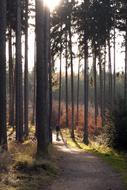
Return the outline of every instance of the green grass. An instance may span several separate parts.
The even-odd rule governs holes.
[[[111,165],[116,171],[120,173],[124,183],[126,187],[127,190],[127,158],[124,154],[120,153],[116,153],[114,150],[114,153],[107,153],[103,154],[99,152],[97,152],[97,154]]]
[[[90,141],[90,145],[88,146],[82,143],[82,141],[80,137],[76,134],[76,136],[75,141],[70,138],[70,135],[69,130],[63,130],[62,132],[64,136],[66,139],[66,143],[71,147],[75,148],[79,148],[87,152],[91,152],[100,157],[110,165],[111,165],[113,169],[119,173],[120,173],[122,179],[125,185],[125,186],[127,190],[127,155],[121,152],[118,152],[108,147],[101,145],[98,144],[98,142]]]

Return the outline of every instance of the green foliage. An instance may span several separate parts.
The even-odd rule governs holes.
[[[107,124],[106,133],[109,140],[109,145],[113,147],[113,148],[126,150],[127,148],[127,107],[124,100],[120,99],[115,105],[115,107],[111,114],[107,118]]]

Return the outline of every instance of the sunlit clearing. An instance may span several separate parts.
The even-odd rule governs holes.
[[[51,11],[57,6],[59,5],[61,0],[45,0],[45,4],[49,7]]]

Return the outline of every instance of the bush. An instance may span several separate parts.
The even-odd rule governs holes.
[[[108,118],[107,116],[107,121],[106,133],[108,137],[108,144],[114,148],[121,150],[127,150],[127,107],[124,100],[119,100],[115,105],[115,107],[113,111],[112,112]]]

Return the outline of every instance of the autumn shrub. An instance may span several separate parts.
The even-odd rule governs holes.
[[[115,105],[114,110],[108,115],[106,121],[107,119],[105,131],[107,135],[108,141],[109,146],[113,146],[111,147],[122,150],[127,150],[127,107],[124,100],[120,99]]]
[[[83,134],[84,128],[84,107],[83,105],[79,105],[78,124],[76,119],[77,117],[77,108],[75,104],[74,111],[75,109],[74,116],[74,123],[75,129],[79,135],[80,136],[84,135]],[[97,118],[97,123],[98,123],[97,127],[95,127],[94,122],[94,110],[92,106],[89,108],[88,119],[88,124],[89,134],[92,135],[97,135],[99,132],[101,128],[101,117],[99,114]],[[61,108],[61,114],[60,123],[62,128],[66,128],[66,112],[65,105],[62,101]],[[58,102],[54,102],[53,111],[53,121],[56,121],[54,122],[53,122],[54,124],[57,120],[58,110]],[[68,128],[71,128],[72,114],[71,115],[72,108],[71,110],[71,105],[68,105]]]

